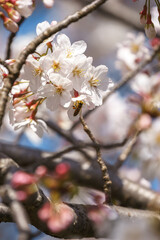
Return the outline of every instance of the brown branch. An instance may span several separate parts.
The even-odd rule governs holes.
[[[97,161],[99,165],[102,172],[104,184],[103,183],[103,188],[105,195],[105,202],[111,204],[112,204],[111,195],[111,187],[112,181],[111,183],[110,178],[107,167],[105,163],[102,158],[100,147],[97,145],[96,145],[95,149],[97,153]],[[89,137],[95,145],[96,144],[97,144],[97,142],[90,129],[89,129],[82,116],[80,116],[80,120],[82,124],[84,130]]]
[[[74,236],[83,237],[98,237],[98,235],[94,230],[94,224],[90,222],[88,218],[87,217],[87,209],[93,206],[89,205],[71,204],[68,205],[74,210],[78,217],[75,226],[75,228],[72,226],[64,232],[62,233],[57,233],[55,234],[50,231],[41,220],[36,218],[35,215],[37,211],[36,207],[33,206],[31,211],[30,212],[28,208],[28,212],[31,222],[31,224],[40,230],[48,235],[61,238],[69,238],[71,239],[76,237]],[[157,213],[150,211],[146,211],[115,206],[110,206],[110,209],[114,211],[118,214],[118,218],[115,220],[110,221],[110,224],[111,228],[107,228],[108,230],[109,231],[105,231],[105,235],[102,236],[105,237],[109,237],[110,233],[110,232],[114,230],[115,222],[117,220],[121,221],[121,219],[125,219],[132,222],[134,221],[141,220],[145,221],[146,220],[154,220],[160,221],[160,218],[159,213]],[[0,203],[0,221],[3,222],[13,222],[10,210],[6,205]]]
[[[26,148],[21,146],[17,146],[8,144],[4,144],[0,143],[0,151],[10,157],[22,167],[24,168],[28,167],[31,169],[32,173],[36,167],[40,165],[46,165],[49,169],[53,169],[61,162],[70,164],[71,177],[72,176],[74,182],[76,182],[79,186],[83,186],[103,191],[103,187],[102,174],[98,166],[94,162],[94,166],[88,166],[87,169],[83,167],[83,163],[75,161],[70,158],[63,158],[58,161],[52,161],[51,159],[47,160],[51,153],[43,152],[39,150],[35,150],[30,148]],[[140,185],[139,183],[133,182],[125,178],[119,177],[115,171],[113,166],[107,163],[109,173],[112,183],[112,196],[123,204],[123,206],[128,206],[141,209],[147,209],[159,211],[160,207],[160,194],[153,191]]]
[[[110,144],[100,143],[96,143],[96,144],[92,142],[92,143],[81,141],[74,137],[72,133],[69,131],[67,131],[59,127],[55,122],[51,121],[45,121],[48,127],[52,130],[58,133],[58,134],[69,142],[75,145],[80,148],[92,147],[95,148],[97,146],[101,148],[107,149],[111,149],[121,147],[127,142],[128,138],[124,138],[122,142],[108,143]]]
[[[74,212],[76,221],[73,222],[65,231],[55,234],[49,230],[45,222],[43,222],[38,218],[37,213],[41,208],[43,204],[49,201],[46,197],[42,191],[37,188],[37,192],[31,195],[26,201],[23,206],[27,212],[30,220],[31,224],[37,228],[41,231],[49,235],[61,238],[72,238],[76,236],[85,237],[95,237],[97,233],[95,233],[93,223],[88,219],[87,214],[87,210],[92,206],[79,204],[68,204]],[[118,213],[119,217],[127,218],[129,220],[134,218],[134,220],[141,219],[155,219],[160,220],[160,217],[158,211],[157,213],[149,211],[141,211],[137,209],[131,209],[115,206],[110,206],[110,209],[114,210]],[[0,220],[5,222],[9,221],[9,222],[14,220],[14,214],[16,215],[18,219],[17,221],[21,221],[21,225],[23,222],[23,215],[22,219],[18,211],[18,214],[11,212],[9,208],[4,204],[0,204]],[[10,168],[14,166],[14,171],[19,170],[19,167],[15,165],[11,159],[6,158],[6,160],[4,155],[3,158],[3,162],[1,158],[1,169],[0,167],[1,175],[1,183],[4,181],[6,173]],[[109,223],[113,224],[112,229],[114,226],[114,221]]]
[[[59,134],[59,135],[65,139],[69,142],[75,144],[77,144],[75,143],[79,141],[74,137],[72,133],[70,133],[70,131],[65,130],[59,127],[55,122],[51,121],[45,121],[48,127],[52,130]]]

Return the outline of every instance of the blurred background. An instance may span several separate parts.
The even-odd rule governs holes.
[[[72,24],[66,29],[62,31],[64,33],[68,35],[72,42],[80,40],[84,40],[87,44],[86,56],[93,56],[93,64],[96,66],[102,64],[106,65],[109,69],[108,76],[115,82],[121,79],[121,74],[115,67],[117,44],[123,41],[126,37],[127,32],[135,32],[143,31],[143,29],[139,22],[139,13],[144,5],[144,1],[138,1],[134,3],[130,0],[115,0],[113,1],[109,0],[99,9],[78,22]],[[37,0],[36,3],[36,8],[32,15],[27,19],[24,22],[21,26],[12,46],[12,58],[16,58],[21,50],[36,36],[36,25],[41,22],[46,21],[50,22],[54,20],[59,21],[63,20],[64,18],[78,10],[85,5],[87,1],[83,0],[55,0],[55,6],[51,9],[46,9],[41,1]],[[0,136],[0,140],[12,143],[19,143],[20,145],[27,146],[53,152],[59,149],[66,144],[59,136],[52,131],[49,130],[48,134],[44,135],[43,139],[39,139],[35,134],[28,129],[24,131],[13,131],[12,127],[9,124],[8,115],[6,114]],[[14,224],[2,223],[0,225],[0,239],[5,240],[10,240],[12,235],[12,240],[17,239],[17,231]],[[10,33],[3,27],[2,22],[0,22],[0,55],[2,59],[5,57],[5,49],[8,37]],[[109,137],[103,135],[104,127],[94,125],[94,120],[96,115],[92,115],[88,120],[92,127],[92,129],[97,138],[101,139],[101,135],[107,142]],[[48,113],[48,118],[53,119],[59,124],[60,122],[66,129],[68,125],[63,122],[63,117],[56,114]],[[52,238],[43,234],[36,238],[43,240],[41,239],[49,240],[54,238]],[[84,138],[85,134],[79,132],[79,128],[76,130],[80,139]],[[127,87],[126,87],[119,93],[125,97]],[[101,117],[97,121],[100,123]],[[98,110],[99,112],[104,110]]]

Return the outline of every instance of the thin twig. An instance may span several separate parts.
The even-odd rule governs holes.
[[[102,158],[101,153],[100,147],[97,145],[96,145],[95,150],[96,148],[97,156],[97,161],[100,166],[102,172],[104,184],[103,189],[104,187],[105,198],[105,202],[111,204],[112,204],[111,197],[111,185],[112,183],[110,179],[107,167],[105,163]],[[89,129],[82,116],[80,116],[80,120],[82,124],[84,130],[92,141],[93,143],[97,144],[98,143],[97,142],[92,133],[90,129]]]
[[[58,158],[59,158],[65,154],[70,152],[73,151],[77,151],[81,153],[85,158],[86,160],[91,162],[92,160],[93,162],[93,158],[86,152],[81,149],[81,146],[76,145],[74,146],[70,146],[58,152],[53,154],[48,157],[47,158],[48,161]],[[83,147],[84,149],[84,146]]]
[[[140,133],[140,131],[136,131],[136,132],[133,136],[129,141],[120,155],[116,164],[115,165],[115,169],[119,169],[126,160],[131,152],[137,140],[137,138]]]

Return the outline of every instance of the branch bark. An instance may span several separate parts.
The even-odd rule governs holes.
[[[88,169],[84,168],[82,162],[75,161],[70,158],[64,158],[52,161],[50,158],[51,153],[43,152],[42,151],[8,144],[4,144],[0,143],[0,151],[10,157],[22,167],[26,169],[34,170],[37,166],[42,165],[48,166],[48,168],[53,169],[61,162],[67,163],[70,165],[72,178],[79,186],[83,186],[96,189],[102,191],[103,189],[103,185],[102,176],[101,172],[98,167],[98,164],[94,163],[94,166],[88,166]],[[153,191],[127,179],[119,177],[115,171],[114,172],[114,166],[107,164],[109,173],[112,183],[112,193],[114,198],[120,201],[123,206],[127,206],[136,208],[141,209],[147,209],[157,211],[159,211],[160,207],[160,195]]]

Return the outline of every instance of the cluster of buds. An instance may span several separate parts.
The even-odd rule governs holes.
[[[35,0],[0,0],[0,6],[2,9],[2,11],[0,11],[0,16],[3,21],[5,28],[14,33],[18,31],[18,23],[21,19],[21,17],[25,17],[25,18],[29,17],[32,13],[34,9],[35,5]],[[44,5],[47,7],[52,7],[54,3],[54,0],[43,0]]]
[[[150,8],[150,0],[145,0],[145,5],[144,3],[143,9],[140,13],[140,19],[141,25],[142,23],[145,27],[145,32],[148,38],[151,39],[155,38],[156,34],[156,32],[154,24],[152,20],[152,18]],[[158,20],[160,23],[160,5],[159,0],[155,0],[155,1],[159,15],[158,16]]]
[[[72,184],[70,176],[70,166],[65,163],[59,163],[53,171],[49,171],[45,166],[38,166],[34,174],[27,173],[21,170],[14,173],[12,179],[12,186],[15,190],[17,195],[17,199],[24,202],[31,196],[38,191],[37,184],[41,184],[49,192],[51,201],[46,203],[39,209],[38,213],[38,217],[47,224],[48,228],[53,232],[58,232],[64,230],[67,226],[73,222],[75,216],[73,210],[67,205],[62,202],[62,197],[68,195],[71,197],[77,192],[74,190],[78,188]]]

